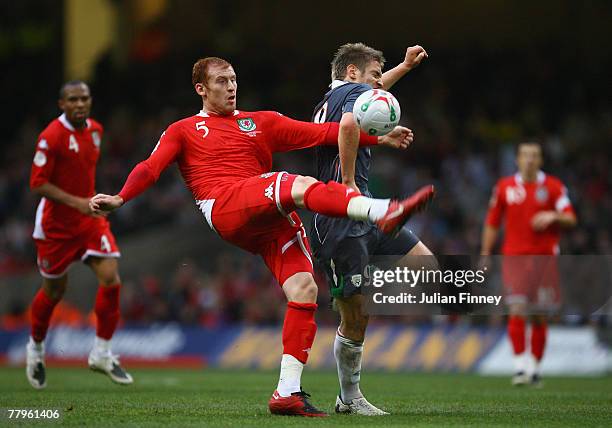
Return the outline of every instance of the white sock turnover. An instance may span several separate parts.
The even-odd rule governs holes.
[[[367,220],[374,222],[378,220],[384,216],[389,206],[390,200],[388,199],[375,199],[362,196],[356,196],[349,201],[347,209],[347,215],[350,219],[363,221]]]

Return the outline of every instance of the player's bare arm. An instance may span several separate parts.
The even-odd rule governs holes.
[[[358,192],[358,188],[355,182],[355,164],[357,156],[357,152],[359,145],[359,138],[360,130],[354,119],[352,111],[343,114],[340,122],[338,139],[339,157],[342,174],[342,183]]]
[[[35,193],[40,196],[68,206],[77,210],[82,214],[94,216],[100,215],[100,213],[94,213],[89,206],[89,199],[73,195],[63,190],[52,183],[47,182],[31,190]]]
[[[499,229],[493,226],[489,225],[485,225],[483,229],[481,244],[481,255],[486,256],[491,255],[495,244],[497,240]]]
[[[396,126],[392,131],[387,134],[383,136],[378,137],[378,145],[386,146],[392,148],[404,150],[407,149],[414,140],[414,134],[412,130],[408,128],[400,126]]]
[[[577,222],[576,216],[572,213],[560,213],[556,211],[541,211],[534,215],[531,222],[532,228],[536,231],[540,232],[545,230],[552,225],[556,224],[563,228],[571,228],[576,226]]]
[[[116,209],[120,207],[125,203],[122,197],[118,195],[97,194],[88,201],[88,205],[92,212],[98,214],[102,214],[107,213]]]
[[[428,55],[424,48],[418,45],[417,45],[407,48],[404,61],[393,68],[385,72],[382,77],[383,83],[383,88],[388,91],[392,86],[411,70],[419,65]]]

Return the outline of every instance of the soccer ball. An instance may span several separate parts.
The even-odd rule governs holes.
[[[353,109],[354,118],[356,122],[364,132],[374,136],[381,136],[390,132],[399,123],[401,112],[399,103],[393,95],[386,91],[378,89],[373,89],[365,92],[360,95],[355,102]]]

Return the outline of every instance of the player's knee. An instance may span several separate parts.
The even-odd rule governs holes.
[[[315,178],[308,176],[297,176],[293,183],[292,187],[291,192],[292,197],[296,205],[301,208],[304,208],[304,196],[309,187],[319,182]]]
[[[318,291],[317,285],[312,277],[309,279],[305,279],[299,283],[298,288],[298,293],[300,297],[303,302],[313,303],[316,302]]]
[[[102,286],[109,286],[116,285],[120,283],[120,279],[118,275],[119,274],[110,274],[107,276],[99,277],[99,284]]]
[[[369,320],[369,316],[363,313],[360,306],[352,305],[343,309],[340,314],[341,315],[340,330],[344,336],[352,340],[359,341],[363,341]]]
[[[311,185],[312,185],[318,182],[318,180],[312,177],[308,176],[301,176],[301,175],[296,177],[295,182],[294,180],[293,188],[297,190],[301,190],[303,194]]]
[[[299,273],[294,275],[286,281],[283,286],[283,290],[284,290],[288,300],[301,303],[315,303],[317,298],[318,290],[316,283],[310,273]]]
[[[526,304],[522,303],[514,303],[510,305],[509,306],[509,314],[512,316],[525,316],[527,307],[526,308]]]
[[[100,285],[105,286],[115,285],[120,283],[120,278],[118,272],[118,265],[117,260],[113,258],[108,258],[110,259],[105,259],[92,261],[91,265],[95,273],[97,278]]]
[[[341,320],[340,326],[340,330],[343,336],[349,339],[354,341],[361,342],[364,340],[367,327],[368,323],[368,316],[361,316],[356,318],[352,322],[347,322],[347,320]]]
[[[107,270],[109,271],[104,271],[98,274],[98,280],[100,285],[104,286],[108,286],[115,285],[120,283],[120,278],[118,274],[117,270]]]
[[[55,279],[50,279],[44,278],[42,286],[44,290],[46,295],[51,299],[55,301],[62,299],[63,295],[65,294],[67,281],[65,277],[61,278]]]
[[[439,264],[434,254],[420,240],[402,259],[400,262],[400,266],[407,267],[411,269],[416,270],[423,268],[429,271],[434,271],[439,269]]]

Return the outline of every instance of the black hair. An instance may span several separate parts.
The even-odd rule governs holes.
[[[88,86],[87,83],[81,80],[70,80],[72,81],[65,82],[61,87],[59,91],[59,99],[63,99],[65,96],[66,89],[69,87],[77,86],[82,85]]]

